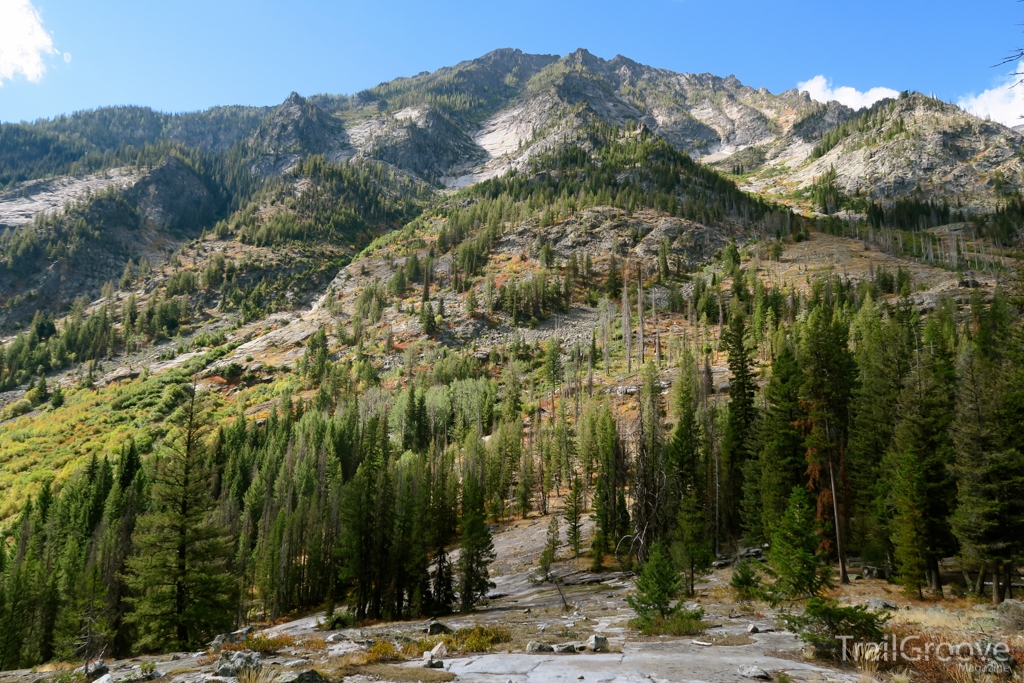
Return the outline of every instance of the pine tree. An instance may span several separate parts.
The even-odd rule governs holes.
[[[896,406],[912,364],[916,332],[910,311],[898,306],[887,319],[883,319],[882,309],[869,295],[851,324],[851,338],[856,349],[859,381],[852,395],[850,409],[851,426],[848,447],[852,489],[858,511],[853,540],[868,544],[868,550],[878,555],[891,555],[891,530],[890,477],[879,477],[878,473],[891,446],[897,418]]]
[[[139,520],[132,540],[138,554],[128,559],[128,584],[134,596],[129,599],[135,610],[128,616],[139,632],[138,647],[145,649],[194,648],[206,643],[215,634],[229,629],[232,622],[232,582],[226,569],[227,553],[224,531],[212,521],[211,514],[214,502],[209,495],[211,482],[205,441],[209,425],[203,399],[193,385],[175,420],[175,433],[165,444],[153,472],[150,510]]]
[[[823,589],[831,586],[830,570],[825,561],[825,556],[817,551],[819,544],[819,537],[815,530],[814,512],[807,489],[797,486],[792,491],[787,510],[775,528],[768,556],[769,565],[777,578],[774,589],[778,599],[793,600],[814,597]]]
[[[767,407],[759,429],[760,450],[758,457],[760,485],[757,490],[760,500],[747,504],[746,515],[761,514],[760,524],[749,521],[747,528],[751,530],[759,526],[765,536],[770,537],[775,524],[785,512],[793,487],[805,483],[806,464],[804,439],[798,427],[806,418],[799,401],[799,391],[804,379],[791,346],[787,345],[781,349],[772,366],[772,374],[765,390]]]
[[[668,500],[670,492],[666,482],[665,471],[662,417],[661,413],[659,371],[652,361],[644,367],[640,397],[640,430],[637,455],[634,462],[632,519],[635,530],[640,559],[644,561],[651,543],[666,536],[674,520],[668,513]]]
[[[547,342],[544,359],[544,375],[552,389],[560,384],[562,376],[561,347],[560,341],[556,335]]]
[[[564,516],[566,524],[566,537],[567,543],[572,550],[574,559],[579,559],[582,537],[583,490],[580,478],[576,477],[573,481],[568,495],[565,501]]]
[[[911,447],[893,452],[887,459],[887,471],[891,472],[892,486],[890,495],[894,512],[892,523],[894,552],[898,573],[897,580],[909,593],[915,593],[921,598],[921,589],[925,582],[927,537],[924,518],[926,503],[924,475],[919,456]]]
[[[533,499],[536,475],[535,474],[534,459],[532,453],[527,453],[521,459],[520,468],[517,479],[515,496],[516,498],[516,512],[525,519],[533,508]]]
[[[475,466],[471,464],[464,479],[461,522],[462,538],[458,567],[460,604],[463,612],[471,611],[478,602],[486,597],[488,590],[494,586],[489,577],[489,566],[495,556],[492,537],[485,518],[485,493]]]
[[[646,560],[636,581],[636,593],[627,597],[627,602],[637,613],[640,618],[661,617],[668,617],[678,608],[672,604],[680,594],[683,583],[662,543],[657,541],[651,547]]]
[[[551,567],[557,557],[557,551],[560,544],[560,535],[558,519],[556,516],[552,516],[548,526],[545,542],[545,546],[540,557],[540,568],[545,580],[549,577]]]
[[[619,271],[619,266],[614,251],[610,256],[609,264],[605,284],[605,293],[610,298],[618,295],[622,286],[622,280]]]
[[[935,340],[929,346],[940,350],[918,355],[917,368],[909,375],[897,409],[899,417],[895,428],[892,449],[883,462],[884,470],[892,473],[890,494],[892,539],[899,580],[908,591],[920,594],[927,577],[933,590],[941,592],[939,561],[955,549],[949,519],[956,492],[950,473],[955,459],[948,430],[953,418],[951,367]]]
[[[801,364],[804,380],[800,393],[801,401],[807,413],[807,437],[808,485],[817,498],[816,513],[820,523],[832,529],[821,538],[823,550],[835,551],[840,563],[840,581],[848,584],[843,543],[846,501],[842,499],[843,485],[841,477],[845,469],[845,446],[851,394],[856,381],[854,360],[848,346],[848,329],[846,323],[827,305],[819,304],[808,316],[801,348]]]
[[[743,496],[745,464],[750,456],[750,445],[753,440],[756,411],[754,404],[755,385],[752,369],[752,358],[746,342],[747,327],[742,305],[736,299],[732,305],[728,325],[722,335],[722,343],[728,355],[731,376],[729,390],[730,397],[727,423],[722,442],[722,456],[725,484],[726,515],[722,522],[726,530],[737,530],[739,503]]]
[[[1002,599],[999,577],[1005,564],[1024,555],[1024,501],[1019,493],[1024,487],[1024,455],[1014,447],[1007,448],[1006,435],[1009,430],[1019,431],[1019,423],[1007,429],[1000,426],[999,379],[996,368],[992,368],[975,349],[966,349],[959,363],[960,388],[953,432],[956,453],[957,493],[957,507],[952,516],[952,528],[959,542],[961,556],[970,564],[987,565],[993,574],[992,602],[998,604]]]
[[[437,326],[433,308],[431,302],[428,300],[421,305],[420,321],[425,335],[434,335],[437,331]]]
[[[684,580],[683,587],[687,596],[695,595],[695,581],[697,576],[709,570],[714,559],[708,527],[704,499],[701,492],[693,491],[687,493],[683,499],[679,509],[672,550],[676,564],[682,569]]]

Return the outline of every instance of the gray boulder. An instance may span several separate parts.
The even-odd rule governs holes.
[[[998,643],[987,637],[973,643],[973,652],[985,662],[983,672],[988,674],[1009,675],[1018,665],[1015,659],[1001,648]]]
[[[1000,623],[1006,630],[1019,631],[1024,630],[1024,601],[1013,599],[1006,599],[998,607],[997,611]]]
[[[300,672],[287,672],[283,673],[274,679],[274,683],[327,683],[326,679],[316,671],[312,669],[308,669]]]
[[[255,652],[247,652],[238,651],[230,653],[223,652],[217,666],[217,675],[221,677],[236,677],[239,671],[250,669],[259,669],[261,666],[261,657],[259,653]]]
[[[215,651],[219,650],[222,645],[229,644],[238,644],[247,640],[249,636],[255,632],[254,626],[248,626],[244,628],[230,633],[219,634],[211,641],[210,646]]]
[[[96,681],[108,673],[109,669],[107,665],[102,662],[102,660],[98,660],[89,664],[88,674],[85,676],[88,681]],[[85,667],[79,667],[73,671],[77,674],[85,674]]]
[[[976,630],[985,631],[997,628],[1000,624],[1000,620],[993,616],[991,617],[982,617],[973,619],[969,624],[969,628]]]
[[[554,648],[550,645],[535,641],[531,641],[527,644],[526,653],[547,653],[554,652]]]
[[[595,634],[590,636],[586,644],[588,649],[593,652],[608,652],[608,639],[604,636]]]
[[[428,659],[424,661],[423,667],[433,669],[440,669],[444,667],[444,664],[442,660]]]
[[[888,573],[886,569],[867,565],[863,565],[861,573],[861,577],[872,579],[884,579],[888,578]]]
[[[871,597],[864,600],[862,604],[872,610],[895,610],[899,608],[896,605],[889,601],[878,597]]]
[[[439,635],[451,633],[452,629],[441,622],[435,621],[431,621],[428,625],[426,631],[428,635]]]
[[[771,676],[767,672],[760,668],[755,666],[742,666],[737,669],[740,676],[747,678],[763,680],[771,680]]]
[[[556,644],[553,648],[554,652],[563,654],[568,653],[576,653],[576,645],[573,643],[563,643],[561,644]]]
[[[224,678],[233,678],[237,676],[237,670],[231,663],[224,663],[219,665],[216,671],[216,676]]]

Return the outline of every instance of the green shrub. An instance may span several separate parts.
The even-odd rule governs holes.
[[[654,615],[637,617],[629,623],[636,628],[644,635],[660,635],[683,636],[696,635],[704,632],[706,625],[702,620],[704,612],[699,608],[694,610],[678,609],[666,616]]]
[[[506,628],[501,626],[476,626],[458,629],[453,632],[421,639],[414,644],[421,651],[429,651],[440,642],[444,642],[449,650],[453,652],[488,652],[497,644],[511,642],[512,638],[510,631]]]
[[[668,554],[660,543],[655,543],[651,547],[648,557],[636,582],[637,593],[627,597],[627,602],[637,613],[639,618],[666,617],[672,614],[678,608],[671,605],[679,595],[682,587],[682,580],[672,563]]]
[[[734,589],[737,599],[745,601],[755,599],[762,595],[762,590],[760,577],[753,561],[749,559],[744,559],[737,564],[733,571],[730,582],[730,586]]]
[[[323,623],[322,628],[325,630],[337,630],[341,629],[352,628],[356,626],[356,622],[355,615],[346,611],[344,612],[337,612],[332,615]]]
[[[884,627],[890,616],[884,613],[871,611],[863,605],[843,607],[835,600],[816,597],[809,600],[802,615],[781,614],[778,618],[788,630],[798,633],[801,639],[835,656],[842,650],[843,642],[839,637],[850,637],[846,642],[848,650],[855,642],[880,642],[884,637]]]

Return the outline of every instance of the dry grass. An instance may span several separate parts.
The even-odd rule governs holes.
[[[756,642],[755,640],[746,634],[720,634],[704,639],[716,646],[738,646],[750,644]]]
[[[512,642],[513,638],[510,630],[503,626],[485,625],[459,629],[452,633],[420,640],[414,644],[420,650],[415,656],[424,651],[430,650],[438,643],[443,641],[450,651],[457,652],[490,652],[495,645]]]
[[[322,637],[310,637],[302,640],[299,644],[308,650],[324,650],[327,646],[326,640]]]
[[[271,683],[275,678],[278,673],[274,670],[264,666],[250,668],[244,668],[239,671],[237,677],[238,683]]]
[[[389,641],[376,641],[367,649],[366,656],[366,663],[373,663],[395,661],[402,658],[402,652],[395,644]]]
[[[419,667],[411,667],[382,663],[354,663],[349,660],[349,655],[336,660],[337,668],[323,672],[329,680],[340,680],[353,676],[363,676],[371,680],[390,681],[397,683],[411,683],[417,681],[424,683],[445,683],[455,679],[455,675],[442,669],[427,669]]]
[[[222,651],[239,651],[246,650],[260,653],[261,654],[271,654],[282,648],[289,647],[295,645],[294,639],[289,636],[280,636],[270,637],[260,634],[248,638],[244,642],[235,644],[226,644],[221,647]]]
[[[908,610],[900,610],[893,612],[891,621],[893,625],[913,626],[927,632],[940,632],[961,630],[967,627],[972,618],[966,615],[959,615],[948,611],[938,612],[921,607]]]
[[[852,657],[856,664],[859,675],[859,683],[875,683],[878,669],[881,652],[877,644],[854,643]]]

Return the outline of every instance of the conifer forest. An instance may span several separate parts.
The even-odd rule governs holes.
[[[521,637],[494,605],[523,614],[508,563],[528,565],[531,590],[552,589],[552,610],[585,610],[564,591],[624,580],[627,638],[698,637],[727,613],[771,614],[826,659],[835,654],[835,632],[880,639],[912,625],[858,606],[866,586],[910,609],[935,604],[1015,605],[1024,562],[1024,271],[1020,267],[1024,199],[1008,184],[982,202],[928,192],[892,198],[852,186],[841,157],[854,144],[879,149],[916,136],[912,111],[967,117],[914,92],[884,101],[807,137],[806,164],[830,165],[789,194],[758,193],[749,184],[767,168],[750,153],[716,165],[641,121],[604,121],[587,103],[604,71],[565,59],[543,66],[518,56],[504,76],[471,62],[456,76],[423,75],[379,86],[353,98],[291,98],[279,108],[221,113],[222,122],[120,107],[30,124],[0,124],[0,183],[12,189],[47,176],[106,174],[111,186],[2,233],[0,399],[0,670],[207,650],[218,635],[310,617],[328,632],[494,614],[509,632],[477,648],[462,629],[445,642],[451,651],[484,651]],[[520,143],[521,164],[451,189],[436,135],[455,136],[521,98],[551,91],[566,99]],[[282,119],[329,140],[344,125],[383,116],[377,147],[346,160],[314,147],[286,159]],[[241,132],[230,145],[192,144],[183,130],[229,124]],[[420,657],[409,639],[366,646],[381,662]],[[394,117],[394,111],[429,104],[429,126]],[[810,103],[793,130],[823,125],[823,110]],[[537,537],[536,552],[501,540]],[[649,84],[626,91],[638,103],[651,96]]]

